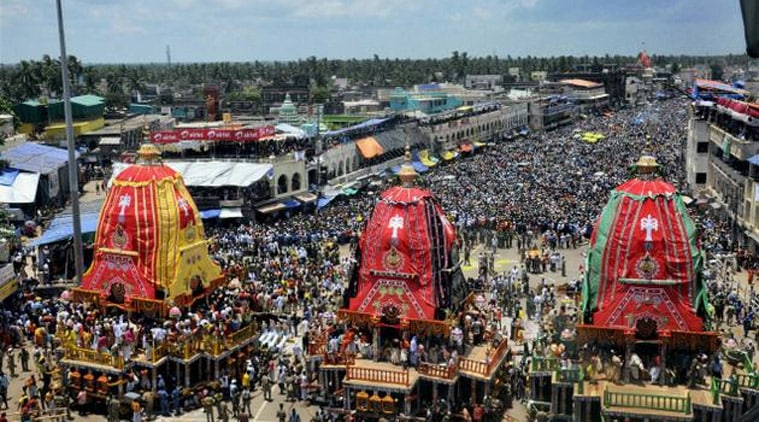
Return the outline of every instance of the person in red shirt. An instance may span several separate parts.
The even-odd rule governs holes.
[[[472,418],[473,422],[480,422],[483,420],[484,412],[484,408],[479,404],[475,404],[474,408],[473,409],[473,413]]]

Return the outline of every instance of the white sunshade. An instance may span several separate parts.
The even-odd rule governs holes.
[[[10,186],[6,186],[0,185],[0,203],[19,204],[25,204],[34,203],[35,201],[40,175],[39,173],[32,173],[20,172]]]
[[[239,218],[243,218],[242,212],[240,207],[234,207],[230,208],[222,208],[219,215],[219,219]]]
[[[272,171],[273,165],[267,164],[215,161],[165,161],[164,164],[179,172],[183,178],[185,185],[189,186],[210,187],[221,187],[226,186],[247,187],[261,179]],[[113,178],[130,165],[125,163],[115,163],[113,167]]]

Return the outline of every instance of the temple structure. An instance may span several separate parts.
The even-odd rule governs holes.
[[[208,293],[224,279],[221,270],[209,257],[200,214],[179,173],[159,161],[160,154],[155,146],[146,143],[138,152],[140,162],[127,168],[114,179],[104,202],[96,233],[93,263],[83,277],[82,286],[74,291],[75,295],[101,304],[135,310],[151,310],[157,307],[166,310],[170,307],[190,305],[195,299]]]
[[[281,124],[289,124],[294,126],[298,126],[302,123],[301,118],[298,113],[297,107],[293,103],[289,93],[287,93],[283,102],[278,111],[277,121]]]
[[[564,329],[552,342],[549,353],[540,353],[544,348],[538,343],[530,368],[530,394],[532,410],[550,415],[551,420],[595,421],[615,420],[646,421],[730,421],[757,420],[759,397],[759,378],[749,360],[729,355],[720,344],[719,333],[712,332],[706,288],[702,276],[703,255],[698,242],[696,228],[680,195],[673,186],[659,176],[659,166],[653,156],[643,155],[635,165],[637,175],[613,190],[594,227],[589,246],[579,319],[576,330]],[[713,377],[710,369],[714,359],[721,357],[726,364],[722,377]]]
[[[130,372],[140,372],[151,378],[150,387],[155,394],[157,376],[174,377],[186,389],[201,381],[219,378],[222,370],[240,377],[245,370],[245,358],[251,354],[258,334],[255,321],[234,327],[214,328],[213,324],[202,326],[189,317],[197,301],[218,288],[226,279],[219,266],[209,257],[203,225],[198,210],[179,173],[161,163],[159,153],[155,146],[146,143],[139,150],[139,161],[127,168],[114,178],[102,207],[96,233],[93,262],[83,277],[81,286],[67,291],[64,300],[87,303],[88,316],[98,321],[103,330],[96,348],[89,344],[74,341],[79,336],[67,326],[59,326],[56,336],[63,350],[61,364],[69,374],[68,388],[74,395],[83,388],[92,402],[103,401],[110,396],[124,397],[124,384]],[[114,338],[112,326],[134,324],[138,321],[163,328],[164,336],[150,340],[125,339],[106,348],[107,338]],[[243,306],[239,312],[248,312]]]
[[[652,156],[643,156],[636,165],[639,175],[614,189],[595,227],[590,241],[584,285],[582,306],[585,325],[578,327],[582,340],[593,338],[593,331],[601,330],[605,336],[612,332],[630,336],[627,346],[632,342],[670,339],[679,346],[686,346],[692,349],[715,350],[717,334],[708,332],[707,307],[707,294],[702,278],[703,254],[697,243],[696,229],[679,194],[674,187],[656,175],[658,165]]]
[[[416,175],[407,146],[407,160],[399,172],[400,184],[383,192],[364,228],[354,253],[355,264],[336,325],[311,342],[309,349],[310,359],[319,363],[321,385],[330,396],[343,393],[345,411],[356,411],[368,420],[402,414],[409,416],[417,414],[423,402],[436,402],[442,398],[453,404],[460,396],[481,404],[486,397],[505,393],[503,386],[496,387],[499,371],[508,354],[508,340],[485,327],[474,345],[466,345],[450,356],[451,336],[471,328],[462,325],[475,314],[479,317],[486,314],[482,292],[466,292],[458,253],[459,239],[434,195],[413,185]],[[428,350],[430,358],[420,361],[417,356]]]

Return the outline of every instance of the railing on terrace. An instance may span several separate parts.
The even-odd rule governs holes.
[[[488,374],[488,366],[486,362],[478,361],[465,358],[460,358],[458,362],[458,366],[461,371],[465,371],[482,375],[487,376]]]
[[[408,370],[402,371],[371,368],[367,368],[352,366],[347,366],[346,380],[358,380],[363,381],[385,383],[405,386],[409,386],[409,374]]]
[[[736,382],[739,387],[744,388],[759,389],[759,374],[741,374],[739,375],[735,375]]]
[[[678,397],[650,394],[638,393],[616,392],[605,390],[603,401],[604,407],[608,408],[613,406],[620,407],[655,410],[678,413],[688,414],[692,413],[690,392],[686,397]]]
[[[164,357],[168,355],[170,350],[168,342],[163,341],[151,349],[151,353],[150,356],[146,356],[149,362],[154,364]]]
[[[241,344],[245,342],[253,337],[256,331],[256,327],[252,324],[231,333],[227,338],[227,344],[230,344],[234,346]]]
[[[64,357],[67,359],[81,361],[96,364],[108,366],[118,369],[124,369],[124,359],[120,354],[114,355],[107,353],[101,352],[87,348],[83,348],[72,346],[68,346],[65,348]]]
[[[479,361],[467,358],[460,358],[459,361],[458,366],[460,370],[475,373],[487,377],[496,369],[500,361],[507,352],[508,350],[508,342],[504,339],[496,348],[490,351],[486,357],[486,361]]]
[[[733,396],[738,396],[738,385],[735,379],[726,378],[726,379],[712,378],[713,389],[722,394]]]
[[[425,362],[420,362],[417,368],[417,373],[425,375],[450,380],[455,378],[457,371],[455,366],[442,365],[438,365]]]
[[[556,370],[560,368],[560,364],[558,360],[552,357],[548,357],[534,356],[532,359],[532,372],[551,372]]]

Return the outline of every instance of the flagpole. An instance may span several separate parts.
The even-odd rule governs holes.
[[[72,215],[74,244],[75,280],[77,284],[81,284],[83,271],[82,233],[81,228],[79,203],[78,164],[76,160],[75,145],[75,141],[72,118],[72,111],[71,106],[67,55],[66,51],[61,0],[56,0],[58,28],[60,47],[60,56],[66,128],[66,136],[68,152],[68,169],[70,197],[72,205]]]

